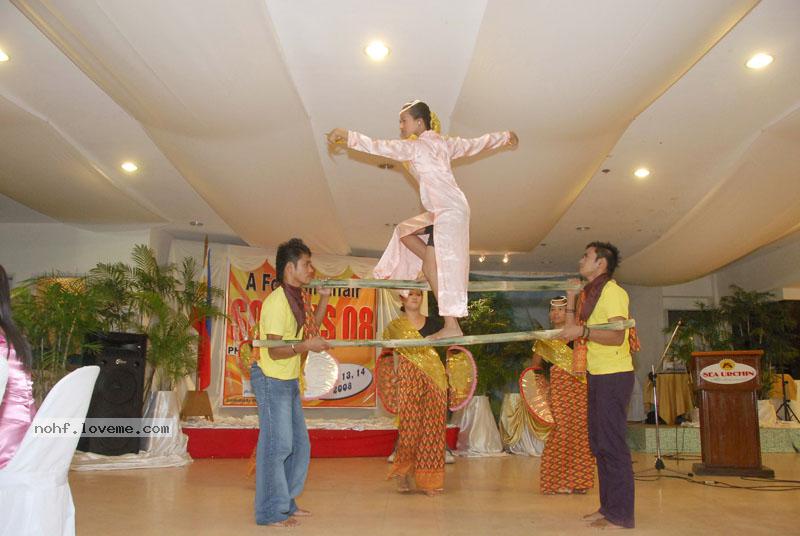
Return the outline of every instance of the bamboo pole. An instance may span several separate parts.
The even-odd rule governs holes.
[[[420,339],[391,339],[331,340],[327,342],[332,348],[341,347],[376,347],[399,348],[406,347],[468,345],[499,343],[534,340],[538,339],[547,340],[556,338],[561,331],[560,329],[503,333],[497,334],[473,335],[445,338],[432,340],[424,338]],[[588,329],[606,331],[616,331],[635,327],[635,319],[600,324],[588,325]],[[254,348],[268,348],[283,347],[302,342],[298,340],[274,340],[260,339],[251,341]]]
[[[523,281],[508,280],[504,281],[469,281],[468,286],[469,292],[516,291],[544,291],[567,290],[581,290],[581,285],[570,284],[567,280],[545,280]],[[366,288],[389,289],[409,289],[430,290],[430,285],[426,281],[404,280],[369,279],[355,279],[325,280],[315,279],[305,286],[310,287],[335,289],[340,288]]]

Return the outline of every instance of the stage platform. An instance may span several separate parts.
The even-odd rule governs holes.
[[[760,428],[760,440],[762,453],[791,453],[800,452],[800,426],[793,426],[789,424]],[[662,453],[701,453],[699,427],[663,425],[660,428],[660,442]],[[627,436],[628,446],[634,451],[649,453],[656,453],[656,446],[655,425],[629,424]]]
[[[333,429],[329,424],[324,428],[316,428],[313,423],[308,422],[312,458],[383,457],[389,456],[393,450],[398,434],[397,430],[386,423],[373,423],[357,424],[352,427]],[[203,426],[196,421],[188,425],[183,424],[183,431],[188,437],[188,451],[193,459],[210,458],[249,458],[257,442],[259,429],[252,425],[246,427],[222,426]],[[449,447],[455,449],[459,428],[448,426],[446,440]]]

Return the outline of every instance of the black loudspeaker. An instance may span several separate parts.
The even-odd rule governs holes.
[[[98,365],[100,369],[86,418],[103,419],[142,418],[144,378],[146,361],[147,336],[143,334],[110,332],[90,334],[86,340],[100,345],[99,350],[85,353],[83,361],[83,365]],[[140,437],[82,437],[78,445],[78,450],[106,455],[117,455],[139,452]]]

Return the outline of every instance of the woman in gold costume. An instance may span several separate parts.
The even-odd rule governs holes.
[[[413,476],[417,489],[431,496],[443,491],[444,481],[447,390],[447,382],[444,368],[436,351],[430,346],[395,349],[398,365],[396,370],[399,426],[399,437],[394,462],[388,478],[395,478],[400,492],[409,492]],[[434,320],[425,316],[420,312],[422,293],[418,290],[410,290],[407,297],[402,298],[404,314],[390,323],[383,332],[384,339],[417,339],[436,332],[439,328]]]
[[[562,341],[537,341],[534,347],[533,366],[540,366],[543,359],[551,363],[550,374],[550,403],[555,425],[548,435],[541,461],[540,489],[543,494],[585,494],[587,490],[593,487],[595,462],[589,447],[587,417],[587,388],[584,368],[574,362],[571,348]],[[550,301],[550,321],[553,328],[561,328],[565,325],[567,301],[563,296]]]

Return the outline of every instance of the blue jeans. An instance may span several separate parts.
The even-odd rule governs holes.
[[[285,520],[297,510],[295,498],[302,492],[306,478],[310,459],[310,442],[301,404],[298,380],[282,380],[265,376],[258,365],[254,364],[251,369],[251,384],[257,399],[260,429],[257,449],[255,511],[256,523],[263,525]]]

